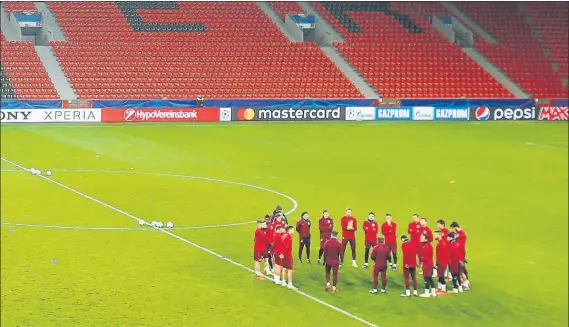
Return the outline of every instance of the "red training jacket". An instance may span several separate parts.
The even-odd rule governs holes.
[[[321,217],[319,220],[319,222],[320,238],[324,240],[330,238],[333,230],[334,224],[333,218],[331,217],[327,218]]]
[[[376,243],[378,235],[379,229],[378,223],[375,221],[366,220],[363,224],[363,228],[365,235],[365,241],[367,242]]]
[[[421,259],[421,263],[424,265],[433,265],[433,247],[431,243],[430,242],[426,242],[422,244],[422,249],[420,252]]]
[[[266,232],[262,229],[258,228],[255,231],[254,247],[254,251],[264,251],[269,243],[269,239]]]
[[[343,216],[341,219],[342,235],[343,238],[348,239],[355,239],[355,233],[357,230],[357,219],[354,217]]]
[[[391,251],[389,247],[385,244],[378,244],[378,245],[374,247],[371,254],[371,258],[374,262],[374,268],[379,269],[385,269],[387,265],[387,261],[389,260]]]
[[[305,220],[301,218],[297,223],[296,226],[296,230],[299,234],[300,239],[301,238],[309,238],[311,237],[310,230],[311,226],[311,222],[309,219]]]
[[[416,243],[415,243],[411,241],[406,241],[408,242],[404,242],[401,246],[401,248],[403,255],[403,263],[404,267],[409,268],[413,268],[417,266],[416,258],[417,256],[417,252]]]
[[[292,259],[292,237],[290,234],[286,233],[281,238],[283,245],[284,249],[283,253],[284,257],[288,259]]]
[[[386,221],[382,225],[382,234],[385,238],[386,243],[396,243],[397,239],[397,225],[396,223],[392,221],[390,226]]]
[[[436,261],[438,266],[446,266],[449,264],[450,258],[450,245],[448,241],[444,238],[439,241],[438,242],[436,248]]]
[[[343,250],[342,252],[343,247],[341,242],[334,238],[332,238],[328,241],[327,241],[324,247],[324,260],[325,264],[332,265],[339,265],[341,261],[343,261],[342,254],[343,256]]]

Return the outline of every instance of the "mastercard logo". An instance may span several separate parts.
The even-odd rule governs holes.
[[[251,120],[255,118],[255,113],[254,109],[248,108],[242,108],[237,111],[237,116],[238,120]]]

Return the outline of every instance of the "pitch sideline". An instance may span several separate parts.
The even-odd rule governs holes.
[[[39,177],[45,180],[61,187],[69,191],[101,205],[109,209],[135,220],[140,221],[141,219],[131,214],[88,195],[72,188],[66,185],[51,179],[45,176],[41,175]],[[230,259],[211,250],[171,232],[166,230],[152,227],[160,232],[179,240],[226,261],[251,273],[255,273],[254,270],[240,263]],[[343,314],[368,326],[373,327],[379,327],[379,326],[346,311],[340,308],[328,303],[302,291],[295,289],[294,291],[305,297],[321,304],[331,309]],[[0,157],[1,160],[6,162],[25,171],[29,171],[29,169],[2,157]]]

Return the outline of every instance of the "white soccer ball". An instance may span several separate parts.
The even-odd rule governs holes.
[[[142,226],[146,223],[145,222],[144,220],[139,220],[139,225]]]
[[[36,170],[36,175],[40,176],[42,174],[41,170]]]
[[[167,228],[173,228],[174,226],[175,225],[171,222],[167,222],[166,225]]]
[[[32,175],[36,175],[36,169],[34,168],[30,168],[30,170],[28,171],[30,171]]]
[[[52,174],[53,173],[49,170],[46,171],[46,176],[51,176]]]
[[[158,223],[157,221],[157,227],[160,228],[161,228],[165,225],[163,223],[159,221]]]
[[[155,227],[157,225],[157,221],[152,220],[154,221],[151,222],[151,226]]]

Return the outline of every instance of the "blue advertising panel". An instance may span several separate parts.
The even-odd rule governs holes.
[[[470,108],[466,107],[467,108],[435,108],[434,116],[434,120],[457,120],[468,121],[470,118]]]
[[[376,110],[376,120],[412,120],[412,107],[377,107]]]
[[[437,108],[459,108],[484,106],[489,107],[516,108],[530,108],[536,105],[535,99],[401,99],[401,106],[429,106]]]

